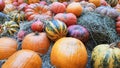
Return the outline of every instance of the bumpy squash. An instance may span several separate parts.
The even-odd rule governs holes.
[[[2,68],[42,68],[42,60],[38,54],[33,51],[29,50],[21,50],[19,51],[18,51],[11,56],[9,58],[2,66]]]
[[[65,37],[68,31],[67,32],[67,27],[64,22],[57,20],[53,20],[51,21],[46,21],[45,31],[46,31],[48,38],[49,38],[54,41],[55,41],[63,37]]]
[[[108,45],[110,44],[101,44],[95,47],[93,51],[92,52],[91,62],[92,64],[92,68],[120,68],[120,59],[119,61],[120,57],[120,49],[117,47],[114,46],[119,46],[115,43],[111,43],[113,44]]]
[[[111,5],[111,7],[115,7],[118,3],[118,0],[106,0],[107,3]]]
[[[55,44],[53,45],[51,53],[50,58],[52,65],[53,65],[57,68],[85,68],[87,63],[87,52],[85,47],[83,43],[79,40],[74,38],[69,37],[66,37],[62,38],[55,42]]]

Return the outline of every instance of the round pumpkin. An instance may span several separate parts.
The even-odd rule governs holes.
[[[113,44],[102,44],[98,45],[93,49],[91,58],[91,62],[92,68],[119,68],[120,67],[119,63],[120,65],[120,60],[117,59],[120,59],[120,49],[116,46],[119,46],[115,43],[111,43]]]
[[[43,22],[42,22],[38,20],[34,22],[31,24],[31,29],[34,31],[38,31],[39,32],[43,31],[44,26]]]
[[[44,17],[46,14],[46,16],[50,16],[50,18],[52,14],[49,7],[47,5],[43,5],[38,3],[36,3],[28,5],[26,9],[25,10],[25,16],[28,21],[33,20],[38,17],[35,17],[39,15],[40,15]]]
[[[44,54],[47,53],[48,49],[49,49],[50,43],[49,39],[47,37],[46,33],[42,32],[40,33],[31,33],[25,36],[22,42],[22,49],[27,49],[32,50],[40,54]]]
[[[68,36],[76,38],[82,41],[82,42],[86,42],[89,38],[89,34],[88,30],[84,27],[80,25],[72,25],[68,27]]]
[[[29,50],[20,50],[18,51],[8,58],[8,59],[2,66],[2,68],[17,68],[15,67],[24,68],[42,68],[42,60],[38,54],[33,51]]]
[[[57,19],[64,22],[67,26],[74,25],[77,23],[77,17],[72,13],[59,13],[55,15],[54,18],[55,19]]]
[[[53,2],[50,6],[50,8],[52,12],[58,14],[56,13],[61,13],[65,12],[66,7],[63,3],[57,2]]]
[[[4,37],[0,38],[0,60],[6,59],[10,57],[11,55],[17,51],[17,47],[18,45],[16,40],[12,38],[7,37]]]
[[[0,11],[4,11],[3,10],[5,6],[5,2],[2,0],[0,0]]]
[[[4,9],[3,12],[7,14],[12,11],[16,9],[16,8],[17,7],[12,4],[6,4]]]
[[[52,39],[50,40],[55,41],[63,37],[65,37],[68,31],[67,32],[67,27],[64,22],[63,22],[59,20],[52,20],[50,21],[46,21],[45,30],[49,39]]]
[[[65,37],[63,38],[62,38],[56,41],[52,48],[50,56],[51,64],[57,68],[86,68],[87,60],[87,56],[88,58],[86,49],[83,43],[79,40],[74,38],[69,37]]]
[[[17,2],[20,4],[24,3],[31,4],[35,3],[39,3],[40,0],[18,0]]]
[[[71,3],[67,6],[66,11],[68,13],[72,13],[76,15],[78,18],[82,13],[83,9],[81,5],[79,5],[81,4],[77,2],[73,2]]]
[[[99,7],[101,4],[101,0],[89,0],[90,3],[92,3],[97,7]]]

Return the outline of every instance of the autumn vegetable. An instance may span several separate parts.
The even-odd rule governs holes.
[[[106,0],[106,1],[111,7],[115,7],[118,3],[118,0]]]
[[[66,2],[70,0],[68,0],[49,0],[52,2]]]
[[[17,68],[15,67],[24,68],[42,68],[42,60],[38,54],[33,51],[29,50],[20,50],[18,51],[11,56],[9,58],[2,66],[2,68]]]
[[[86,42],[89,38],[89,34],[88,30],[84,27],[80,25],[72,25],[68,27],[68,35],[69,37],[73,37],[78,39],[82,41],[82,42]]]
[[[6,59],[10,57],[11,55],[17,51],[17,45],[18,45],[16,40],[12,38],[7,37],[4,37],[0,38],[0,60]]]
[[[3,12],[7,14],[12,11],[16,9],[16,8],[17,7],[12,4],[6,4],[4,9]]]
[[[38,3],[36,3],[28,5],[25,11],[25,16],[28,21],[34,20],[35,18],[40,18],[38,16],[40,15],[44,17],[45,16],[51,16],[52,14],[48,6],[47,5],[43,5]],[[36,16],[37,16],[38,17],[36,17]]]
[[[31,4],[35,3],[39,3],[39,0],[18,0],[17,2],[20,4],[24,3]]]
[[[48,37],[50,39],[53,41],[55,41],[63,37],[65,37],[68,31],[67,32],[67,27],[64,22],[63,22],[59,20],[52,20],[50,21],[46,21],[45,30]]]
[[[101,44],[96,46],[92,52],[91,62],[92,68],[105,68],[103,67],[107,68],[111,68],[109,67],[114,68],[119,68],[120,66],[119,67],[120,60],[117,59],[120,59],[119,57],[120,53],[119,54],[120,50],[118,47],[118,43],[113,43],[111,44]]]
[[[89,0],[90,3],[92,3],[97,7],[99,7],[101,4],[101,0]]]
[[[23,40],[25,36],[26,34],[27,36],[27,32],[22,30],[20,30],[17,34],[18,41],[19,40]]]
[[[31,29],[34,31],[40,32],[43,31],[44,27],[44,26],[43,22],[42,22],[38,20],[36,21],[35,22],[31,24]]]
[[[68,13],[72,13],[76,15],[78,18],[82,13],[83,9],[81,5],[79,4],[81,3],[73,2],[71,3],[67,6],[66,11]]]
[[[77,23],[77,17],[72,13],[59,13],[55,15],[54,18],[55,19],[57,19],[64,22],[67,26],[74,25]]]
[[[69,37],[65,37],[63,38],[62,38],[56,41],[52,48],[50,56],[51,64],[57,68],[86,68],[87,60],[87,52],[85,47],[83,43],[79,40],[74,38]]]
[[[0,0],[0,11],[4,11],[3,10],[5,6],[5,2],[2,0]]]
[[[37,33],[31,33],[25,36],[22,42],[22,49],[27,49],[32,50],[40,54],[44,54],[47,53],[48,49],[49,49],[50,43],[49,39],[47,37],[46,33],[42,32],[43,33],[39,33],[35,32]]]
[[[57,2],[53,2],[50,6],[50,8],[52,12],[58,14],[56,13],[61,13],[65,12],[66,8],[66,7],[63,3]]]

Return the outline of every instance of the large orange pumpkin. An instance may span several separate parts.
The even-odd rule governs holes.
[[[6,62],[2,65],[2,68],[42,68],[42,61],[39,55],[33,51],[29,50],[21,50],[15,53],[11,56],[10,56]]]
[[[89,2],[95,4],[97,8],[98,7],[101,5],[101,0],[89,0]]]
[[[22,49],[29,49],[37,52],[41,54],[45,54],[47,52],[50,45],[50,42],[48,38],[47,37],[46,33],[42,32],[40,33],[31,33],[25,36],[22,42]]]
[[[77,17],[81,15],[83,10],[83,9],[79,2],[73,2],[71,3],[67,6],[66,11],[68,13],[72,13],[76,15]]]
[[[62,38],[55,42],[55,44],[53,46],[51,53],[50,58],[52,65],[53,65],[57,68],[85,68],[87,63],[87,52],[85,47],[83,43],[79,40],[74,38],[69,37],[66,37]]]
[[[15,39],[7,37],[3,37],[1,38],[0,39],[0,61],[2,59],[6,59],[10,56],[15,52],[17,51],[17,41]]]

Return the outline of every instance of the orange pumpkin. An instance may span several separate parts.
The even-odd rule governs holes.
[[[41,54],[45,54],[47,52],[50,45],[50,42],[48,38],[47,37],[46,33],[42,32],[40,33],[31,33],[25,36],[22,42],[22,49],[29,49],[37,52]]]
[[[17,41],[15,39],[7,37],[3,37],[1,38],[0,39],[0,61],[2,59],[6,59],[10,56],[15,52],[17,51]]]
[[[101,5],[101,0],[89,0],[89,2],[95,4],[97,8],[98,7]]]
[[[55,44],[53,45],[51,53],[50,58],[52,65],[53,65],[57,68],[85,68],[87,63],[87,52],[85,47],[83,43],[79,40],[74,38],[69,37],[66,37],[62,38],[55,42]]]
[[[67,6],[66,11],[68,13],[72,13],[76,15],[77,17],[81,15],[83,10],[82,7],[79,2],[73,2],[71,3]]]
[[[2,68],[42,68],[42,61],[38,54],[33,51],[29,50],[21,50],[19,51],[18,51],[8,58],[8,59],[2,66]]]
[[[30,4],[35,3],[39,3],[40,0],[18,0],[17,2],[20,4],[25,3]]]

